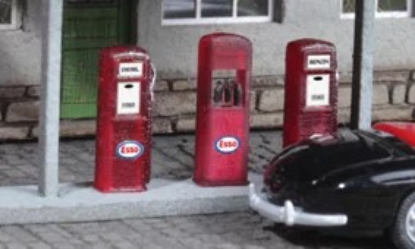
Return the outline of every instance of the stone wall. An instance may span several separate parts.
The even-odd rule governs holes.
[[[153,109],[154,122],[153,129],[153,134],[165,134],[193,132],[195,128],[196,96],[196,81],[192,79],[183,79],[179,80],[158,80],[155,89],[155,101]],[[39,132],[38,128],[39,86],[11,86],[9,87],[0,87],[0,140],[24,140],[37,138]],[[388,120],[413,120],[415,103],[415,71],[404,70],[400,71],[384,71],[375,73],[375,81],[373,91],[373,106],[372,115],[373,121]],[[250,124],[253,129],[281,129],[283,120],[284,86],[284,76],[262,76],[254,78],[251,93],[251,113]],[[95,120],[61,120],[61,137],[74,137],[91,136],[95,134]],[[350,115],[351,89],[351,74],[341,74],[339,90],[339,124],[347,125]]]

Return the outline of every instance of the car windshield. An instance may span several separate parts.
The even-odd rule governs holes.
[[[372,131],[362,132],[363,135],[369,137],[381,145],[386,147],[396,155],[399,156],[408,156],[415,155],[415,150],[407,144],[396,137],[384,132],[375,130],[370,130]]]

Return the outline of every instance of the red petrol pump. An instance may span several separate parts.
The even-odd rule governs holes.
[[[146,51],[138,47],[115,46],[103,49],[100,54],[100,58],[97,129],[96,144],[96,164],[94,186],[97,190],[104,192],[144,191],[150,179],[151,126],[152,85],[155,79],[155,72],[152,68],[149,56]]]
[[[199,45],[197,99],[196,144],[195,170],[193,179],[196,184],[203,186],[247,185],[247,167],[249,131],[249,111],[250,85],[252,66],[252,43],[247,39],[238,35],[223,33],[214,33],[201,38]]]
[[[286,52],[285,95],[284,111],[283,134],[283,146],[285,147],[299,141],[315,136],[327,134],[334,134],[337,130],[337,107],[338,81],[336,51],[335,46],[330,42],[314,39],[301,39],[288,43]]]

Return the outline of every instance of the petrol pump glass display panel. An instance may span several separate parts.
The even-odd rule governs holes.
[[[233,4],[233,0],[202,0],[201,11],[201,16],[204,17],[232,17],[233,12],[232,9]]]
[[[310,74],[306,76],[306,107],[326,107],[330,105],[330,75],[325,73],[323,74]],[[306,63],[306,70],[327,70],[331,69],[332,65],[331,56],[328,54],[321,54],[313,55],[311,54],[307,56]]]
[[[141,89],[141,82],[119,82],[117,85],[117,112],[116,110],[117,115],[135,115],[140,113],[140,107],[141,99],[140,101]]]
[[[196,1],[194,0],[164,0],[163,3],[163,8],[164,18],[167,19],[176,19],[191,18],[195,18],[196,16]]]
[[[308,75],[306,78],[306,107],[325,107],[329,106],[330,102],[329,100],[330,92],[330,75],[326,74],[322,74],[320,75]]]
[[[269,1],[267,0],[240,0],[238,1],[237,14],[239,16],[267,16],[268,14],[269,5]]]
[[[242,88],[241,84],[237,82],[237,71],[233,70],[214,70],[212,74],[212,90],[211,94],[212,98],[212,105],[215,107],[236,107],[243,106],[243,97]]]
[[[10,24],[11,22],[11,16],[12,0],[0,0],[0,25],[3,24]]]

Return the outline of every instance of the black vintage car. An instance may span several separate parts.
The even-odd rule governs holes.
[[[366,131],[360,130],[352,131],[343,131],[334,136],[324,136],[300,142],[285,149],[271,161],[265,170],[263,192],[257,191],[258,187],[250,185],[250,206],[260,214],[276,222],[292,225],[336,228],[340,230],[357,232],[374,231],[384,232],[389,230],[396,245],[403,249],[415,248],[415,150],[409,145],[391,134],[375,130]]]

